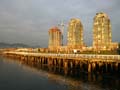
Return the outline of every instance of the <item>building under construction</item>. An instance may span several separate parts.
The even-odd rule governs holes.
[[[67,46],[68,44],[68,48],[73,49],[82,49],[84,45],[83,42],[83,26],[80,20],[75,18],[72,18],[69,23],[68,28],[68,36],[67,37],[68,41]]]
[[[49,32],[49,50],[51,51],[55,51],[60,48],[60,47],[62,44],[62,34],[59,28],[58,27],[54,27],[50,29]]]

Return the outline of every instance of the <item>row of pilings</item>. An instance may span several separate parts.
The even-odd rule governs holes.
[[[118,62],[114,62],[104,61],[106,60],[102,61],[92,60],[92,63],[91,60],[76,59],[72,59],[60,58],[54,57],[38,56],[28,56],[16,54],[7,54],[4,56],[8,56],[7,57],[15,59],[29,63],[33,62],[38,64],[42,66],[47,66],[49,70],[52,70],[50,71],[54,70],[60,72],[62,72],[67,75],[68,74],[78,74],[79,72],[90,73],[97,73],[101,74],[108,73],[120,73],[120,63]]]

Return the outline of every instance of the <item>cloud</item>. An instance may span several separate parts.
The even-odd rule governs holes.
[[[74,17],[79,18],[83,24],[84,28],[84,37],[85,41],[88,45],[92,44],[92,35],[93,21],[93,17],[94,17],[96,13],[101,11],[107,13],[109,16],[111,20],[113,36],[113,41],[119,41],[120,43],[119,36],[119,32],[120,24],[119,26],[120,21],[119,20],[120,12],[119,8],[120,8],[119,4],[120,2],[119,0],[58,0],[60,1],[56,0],[0,0],[0,41],[11,42],[22,42],[28,44],[33,44],[47,46],[48,42],[48,30],[53,26],[58,25],[63,20],[67,27],[67,25],[70,19]],[[64,35],[68,34],[67,33],[67,28],[65,28],[65,32],[66,32]],[[66,41],[67,39],[68,38],[64,39]],[[66,37],[68,36],[63,36]]]

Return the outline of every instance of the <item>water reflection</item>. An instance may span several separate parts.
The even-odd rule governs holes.
[[[101,74],[97,73],[91,74],[84,72],[79,71],[79,69],[72,69],[71,71],[71,69],[64,71],[63,68],[59,67],[48,66],[46,65],[41,65],[40,63],[30,62],[22,61],[7,59],[8,60],[4,59],[3,58],[3,62],[6,63],[6,62],[9,63],[15,64],[15,63],[20,66],[26,71],[31,71],[40,75],[40,77],[47,77],[49,83],[54,82],[54,83],[58,83],[64,87],[67,89],[65,90],[120,90],[120,81],[119,74],[114,74],[116,75],[110,74]],[[59,87],[59,88],[63,89],[60,87]]]

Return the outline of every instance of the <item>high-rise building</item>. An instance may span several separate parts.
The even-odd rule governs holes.
[[[110,50],[111,48],[111,38],[112,40],[111,36],[112,38],[111,33],[111,27],[110,20],[107,14],[103,13],[100,12],[99,14],[98,12],[94,18],[93,33],[93,46],[94,50]]]
[[[58,27],[54,27],[50,29],[49,32],[49,48],[51,49],[55,49],[60,47],[62,43],[62,34],[59,28]]]
[[[75,48],[81,49],[83,46],[83,26],[80,20],[75,18],[72,18],[69,23],[68,28],[68,36],[67,34],[68,44],[67,42],[68,47],[72,49],[77,49]]]

